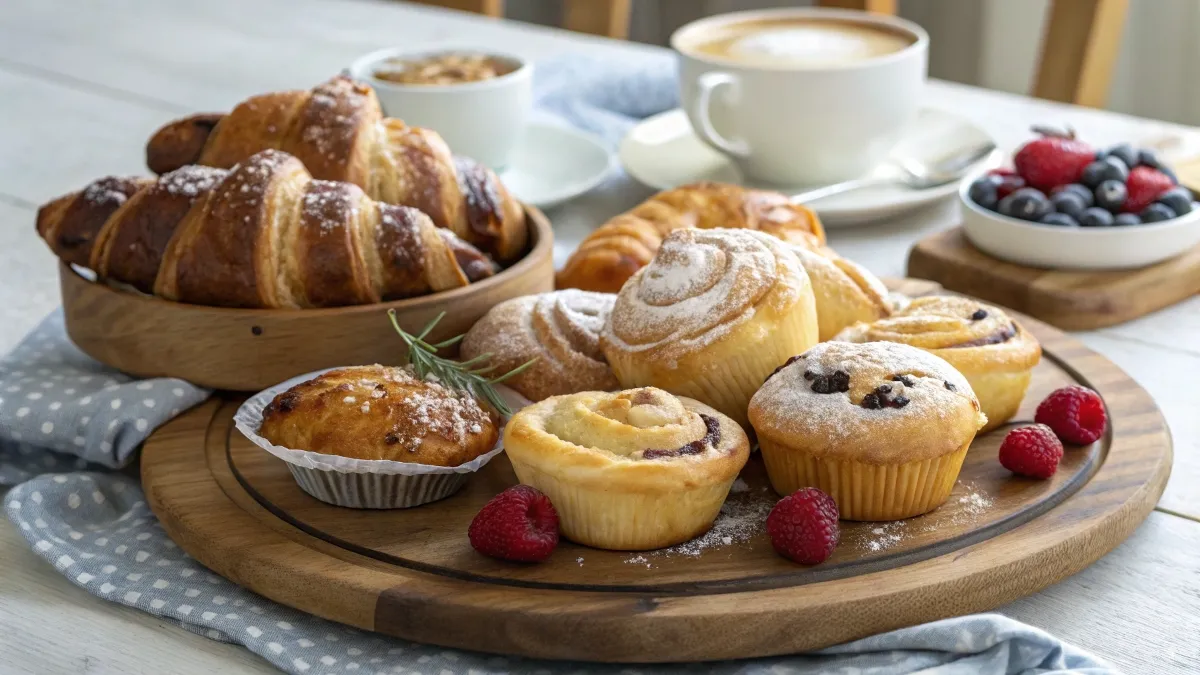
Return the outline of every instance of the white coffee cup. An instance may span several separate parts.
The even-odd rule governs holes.
[[[832,183],[864,175],[884,159],[919,112],[927,72],[928,34],[916,24],[894,17],[851,11],[814,8],[736,12],[702,19],[685,25],[671,36],[671,45],[679,54],[680,100],[697,135],[714,148],[730,156],[748,178],[788,186]],[[733,25],[751,23],[766,25],[774,21],[864,27],[903,38],[902,48],[866,58],[814,58],[807,61],[779,62],[710,53],[699,49]]]
[[[395,48],[376,51],[358,59],[348,68],[351,76],[374,87],[386,116],[399,118],[409,125],[432,129],[440,134],[454,153],[472,158],[497,171],[504,169],[529,119],[532,103],[532,65],[520,58],[488,49],[439,45],[418,48]],[[403,84],[377,78],[376,73],[385,62],[395,59],[415,60],[443,54],[465,54],[483,54],[511,64],[513,71],[489,79],[449,84]]]

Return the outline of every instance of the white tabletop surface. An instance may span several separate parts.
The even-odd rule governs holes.
[[[276,89],[306,88],[340,70],[357,55],[382,47],[436,40],[478,44],[536,59],[567,52],[638,54],[657,49],[382,0],[89,0],[2,0],[0,8],[0,353],[6,350],[58,303],[54,259],[33,233],[36,206],[102,175],[145,173],[143,147],[148,134],[168,119],[199,110],[224,110],[247,96]],[[1121,366],[1153,394],[1166,415],[1175,440],[1175,469],[1159,507],[1129,540],[1083,573],[999,610],[1091,650],[1131,673],[1200,672],[1200,461],[1200,397],[1195,388],[1200,365],[1200,297],[1121,326],[1078,334],[1083,341]],[[103,601],[75,587],[27,550],[20,535],[4,520],[0,532],[0,673],[167,673],[270,672],[271,667],[244,649],[207,640],[146,614]],[[934,81],[929,88],[929,103],[970,117],[1009,149],[1022,141],[1031,122],[1069,123],[1093,141],[1179,139],[1188,148],[1200,147],[1200,131]],[[955,224],[958,207],[949,203],[896,221],[830,233],[835,248],[881,275],[901,276],[909,246],[923,235]],[[630,185],[587,195],[549,213],[556,226],[559,260],[589,229],[645,198],[651,191]]]

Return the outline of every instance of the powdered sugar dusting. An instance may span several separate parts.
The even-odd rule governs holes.
[[[751,401],[751,416],[762,435],[822,438],[828,453],[853,452],[860,456],[871,455],[876,461],[889,461],[893,458],[915,459],[922,453],[945,453],[957,448],[966,438],[945,437],[943,446],[927,443],[925,439],[880,437],[876,432],[880,424],[902,417],[944,421],[966,427],[972,415],[978,416],[973,394],[965,377],[946,362],[925,351],[905,345],[883,342],[864,343],[826,342],[812,348],[796,361],[770,376]],[[891,398],[903,397],[909,401],[904,407],[867,408],[861,405],[864,396],[886,384]],[[822,377],[828,378],[839,371],[849,376],[849,391],[814,392],[813,382]]]
[[[668,235],[652,262],[633,276],[624,286],[614,306],[611,321],[605,327],[604,338],[612,345],[628,351],[639,351],[665,347],[672,353],[685,354],[712,343],[754,316],[757,304],[773,289],[780,288],[780,302],[787,301],[789,287],[798,292],[799,262],[779,240],[756,231],[724,229],[699,230],[681,229]]]
[[[223,169],[197,165],[188,165],[166,174],[159,178],[158,185],[169,194],[194,198],[211,190],[229,174]],[[246,192],[246,185],[242,185],[242,190]]]
[[[82,198],[88,203],[100,206],[119,206],[127,200],[127,194],[121,190],[121,186],[129,182],[113,178],[105,178],[93,182],[86,187],[82,194]]]
[[[672,547],[652,552],[651,556],[672,556],[679,555],[693,557],[701,556],[706,550],[744,543],[765,531],[765,522],[767,517],[777,500],[769,488],[765,486],[757,490],[746,490],[730,494],[723,506],[712,528],[706,533],[697,538]]]

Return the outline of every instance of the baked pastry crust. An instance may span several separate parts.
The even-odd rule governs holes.
[[[161,174],[192,163],[227,169],[266,149],[282,150],[298,158],[316,179],[354,183],[375,201],[417,208],[429,216],[438,227],[448,228],[463,239],[507,264],[523,254],[529,236],[523,208],[492,171],[468,158],[453,156],[441,137],[429,129],[410,127],[395,118],[385,118],[373,88],[344,76],[337,76],[308,91],[271,92],[246,99],[226,115],[199,114],[164,125],[148,142],[146,152],[149,169]]]
[[[699,182],[660,192],[628,212],[618,215],[590,234],[572,254],[556,279],[557,287],[617,293],[632,275],[651,261],[668,234],[681,228],[734,228],[761,231],[789,242],[807,246],[821,246],[825,241],[824,230],[815,212],[805,206],[793,203],[782,193],[744,188],[736,185],[711,182]]]
[[[747,402],[766,376],[787,359],[817,342],[817,317],[810,280],[792,251],[778,239],[755,231],[726,229],[684,229],[669,234],[651,264],[637,272],[620,292],[602,336],[602,347],[621,385],[627,387],[653,386],[703,401],[745,426]]]
[[[519,479],[548,495],[558,511],[563,534],[575,541],[594,547],[618,550],[648,550],[684,542],[710,529],[733,483],[749,456],[749,442],[740,425],[707,405],[654,388],[641,388],[616,393],[588,392],[553,397],[517,412],[505,429],[505,448]]]
[[[1000,308],[960,296],[927,296],[916,298],[890,317],[868,324],[857,324],[842,331],[833,339],[854,342],[884,341],[905,344],[927,350],[948,362],[964,374],[971,384],[989,420],[985,431],[998,427],[1015,415],[1028,387],[1033,369],[1040,360],[1041,348],[1036,339]]]
[[[839,255],[827,247],[821,246],[813,247],[793,244],[792,250],[796,254],[809,277],[813,289],[818,319],[819,340],[824,341],[830,340],[843,329],[860,322],[871,322],[891,315],[893,305],[886,286],[872,273],[860,265]]]
[[[817,486],[834,497],[844,520],[889,520],[909,517],[934,509],[948,497],[972,439],[987,420],[966,378],[943,360],[921,350],[901,344],[878,342],[859,344],[827,341],[802,354],[771,376],[751,401],[748,413],[758,438],[771,483],[777,492],[787,495],[804,486]]]
[[[538,360],[527,369],[506,380],[505,384],[534,402],[551,396],[586,391],[610,391],[620,387],[601,350],[599,334],[611,311],[616,295],[569,289],[512,299],[495,306],[468,331],[461,345],[461,355],[464,361],[490,355],[485,361],[496,375],[506,373],[533,359]]]
[[[499,436],[499,420],[495,412],[484,408],[473,397],[432,382],[416,379],[408,368],[373,365],[332,370],[291,388],[275,397],[264,409],[260,435],[275,445],[356,459],[385,460],[439,466],[458,466],[492,450]]]

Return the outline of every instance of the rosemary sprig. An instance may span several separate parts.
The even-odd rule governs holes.
[[[388,314],[392,325],[408,347],[408,362],[417,377],[425,379],[431,374],[441,383],[450,388],[467,393],[478,399],[484,399],[504,417],[511,417],[512,412],[493,386],[526,370],[536,362],[535,358],[502,375],[489,378],[486,374],[495,369],[495,365],[486,365],[493,354],[487,353],[462,362],[458,362],[438,356],[436,351],[462,341],[464,334],[433,344],[427,342],[426,338],[445,315],[444,311],[434,318],[419,334],[414,336],[399,326],[395,310],[389,310]]]

